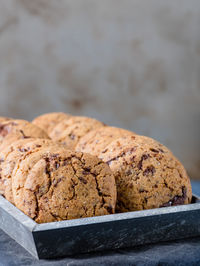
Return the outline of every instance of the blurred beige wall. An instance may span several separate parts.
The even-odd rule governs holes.
[[[161,0],[105,0],[99,1],[91,0],[58,0],[7,0],[0,3],[0,115],[30,119],[39,114],[45,112],[61,110],[75,114],[92,116],[112,125],[124,127],[155,138],[168,146],[181,159],[193,178],[200,178],[200,0],[175,0],[171,1]]]

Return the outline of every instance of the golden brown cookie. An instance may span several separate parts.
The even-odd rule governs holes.
[[[90,132],[82,137],[77,144],[75,150],[78,151],[92,154],[93,155],[98,156],[106,147],[108,145],[114,140],[118,138],[123,137],[130,135],[135,135],[135,133],[121,128],[111,127],[108,126],[104,127],[98,128]]]
[[[114,213],[116,198],[116,190],[114,177],[109,167],[96,157],[86,154],[78,153],[52,147],[42,149],[38,152],[27,155],[14,169],[12,177],[12,186],[15,205],[26,214],[39,223],[58,221],[62,220],[103,215]]]
[[[49,137],[45,131],[29,122],[24,120],[11,120],[0,123],[0,148],[1,150],[9,145],[13,142],[20,139],[33,138],[42,138],[49,139]]]
[[[50,135],[53,140],[58,141],[65,144],[67,148],[71,149],[73,150],[80,139],[82,137],[89,132],[97,128],[104,127],[105,125],[101,122],[91,118],[85,117],[76,116],[71,118],[67,120],[64,120],[57,125],[54,129]]]
[[[55,147],[55,143],[51,140],[47,139],[33,139],[30,138],[26,139],[22,139],[17,141],[0,151],[0,194],[4,196],[5,196],[6,199],[12,203],[14,203],[13,201],[12,186],[12,180],[11,178],[13,170],[18,160],[23,159],[24,156],[28,153],[36,152],[37,151],[44,147],[49,147],[47,146],[54,145]]]
[[[46,131],[49,135],[50,134],[52,130],[53,130],[55,126],[63,120],[66,120],[72,116],[70,115],[65,113],[59,112],[52,112],[54,113],[50,113],[44,114],[35,118],[32,122],[34,124]]]
[[[11,118],[5,117],[0,117],[0,123],[6,121],[11,120]]]
[[[109,165],[115,176],[117,188],[117,211],[119,212],[141,210],[191,203],[192,191],[190,181],[183,166],[166,147],[151,138],[135,135],[117,139],[112,142],[99,156],[105,162]]]

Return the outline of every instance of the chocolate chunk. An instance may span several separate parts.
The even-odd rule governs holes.
[[[183,205],[187,196],[187,191],[186,187],[182,187],[182,196],[178,196],[178,195],[174,197],[169,201],[168,202],[161,205],[160,207],[167,207],[172,206]]]
[[[109,150],[107,149],[106,149],[101,152],[104,153],[105,153]]]
[[[113,213],[113,209],[112,206],[108,205],[110,206],[105,206],[106,210],[107,208],[108,213],[112,214]]]
[[[134,147],[130,149],[131,150],[126,151],[126,153],[131,154],[137,150],[137,147]]]
[[[53,185],[56,186],[57,182],[55,178],[54,178],[52,182]]]
[[[8,124],[5,125],[1,124],[0,127],[0,134],[3,138],[4,137],[10,133],[11,129]]]
[[[113,161],[117,161],[119,158],[123,157],[127,154],[131,154],[136,151],[136,147],[132,147],[134,148],[128,149],[126,150],[117,156],[113,158],[112,158],[106,162],[109,166]]]
[[[57,184],[61,182],[64,177],[60,178],[58,178],[57,183]]]
[[[131,170],[129,170],[124,173],[128,176],[132,174]]]
[[[122,154],[110,159],[110,161],[109,159],[106,163],[109,165],[114,161],[118,160],[119,158],[125,155],[125,153],[122,153]]]
[[[24,130],[19,130],[22,135],[24,139],[29,138],[30,138],[30,136],[26,136],[23,131]]]
[[[37,144],[36,147],[38,148],[42,147],[42,145]]]
[[[159,153],[159,150],[152,148],[150,148],[151,151],[155,153]]]
[[[84,170],[88,172],[92,171],[91,170],[91,168],[89,167],[85,167]]]
[[[19,148],[18,150],[21,152],[27,152],[31,149],[29,148],[25,149],[27,148]]]
[[[145,161],[147,159],[151,156],[148,154],[143,154],[140,161],[139,160],[138,166],[137,166],[140,171],[142,168],[142,164],[144,159]]]
[[[70,139],[74,140],[75,139],[75,135],[73,134],[69,134]]]
[[[11,132],[12,126],[14,126],[18,124],[14,122],[10,122],[5,124],[0,124],[0,135],[4,137]]]
[[[49,177],[50,175],[50,167],[48,158],[46,158],[46,163],[45,172]]]
[[[142,157],[143,160],[145,160],[149,158],[151,156],[148,154],[144,154]]]
[[[57,170],[60,166],[61,165],[57,162],[55,162],[55,167]]]
[[[59,157],[59,154],[51,154],[50,159],[50,160],[54,160]]]
[[[137,156],[132,156],[130,159],[131,162],[134,162],[135,161],[135,157]]]
[[[48,203],[47,202],[49,201],[47,197],[45,197],[43,198],[44,202]]]
[[[92,173],[89,172],[84,170],[85,171],[82,171],[83,176],[84,175],[88,175]]]
[[[68,159],[65,159],[63,162],[63,166],[65,166],[69,164],[70,164]]]
[[[82,182],[82,183],[87,184],[87,180],[82,177],[77,178]]]
[[[57,187],[58,183],[60,183],[64,177],[60,178],[57,179],[59,180],[53,179],[52,184],[55,186],[53,187]]]
[[[150,174],[154,175],[155,171],[156,171],[154,166],[148,166],[143,173],[144,176],[146,176]]]
[[[88,208],[85,206],[83,206],[83,208],[86,214],[87,214]]]

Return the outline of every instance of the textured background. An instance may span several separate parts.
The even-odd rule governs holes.
[[[36,0],[32,1],[24,0],[7,0],[0,3],[0,115],[30,119],[43,112],[56,111],[65,111],[74,114],[93,116],[110,124],[131,129],[138,133],[151,136],[166,144],[182,161],[188,170],[192,178],[200,178],[200,27],[200,0],[175,0],[171,1],[159,0],[104,0],[100,1],[80,0]]]

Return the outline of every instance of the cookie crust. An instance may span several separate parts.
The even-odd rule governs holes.
[[[65,113],[59,112],[53,112],[51,113],[47,113],[39,116],[35,118],[32,122],[34,124],[41,128],[45,131],[48,133],[46,134],[51,134],[52,131],[58,123],[59,123],[63,120],[66,120],[70,118],[72,116],[70,115]]]
[[[72,152],[54,147],[50,147],[29,155],[15,167],[12,177],[12,185],[14,200],[17,207],[32,218],[38,223],[50,222],[71,219],[109,214],[114,213],[116,198],[116,190],[114,177],[111,171],[107,165],[97,158],[93,156],[85,154]]]
[[[0,115],[0,123],[3,122],[11,120],[11,118],[5,117],[1,117]]]
[[[46,132],[29,122],[24,120],[11,120],[0,123],[0,149],[3,149],[15,141],[21,139],[34,138],[38,138],[49,139],[49,137]]]
[[[53,140],[58,141],[66,145],[67,148],[74,150],[77,144],[81,137],[93,130],[99,128],[104,127],[103,123],[94,119],[86,117],[81,117],[75,116],[77,117],[72,117],[71,119],[65,120],[58,124],[55,128],[50,135]]]
[[[118,138],[127,136],[128,135],[135,135],[135,133],[121,128],[111,127],[108,126],[104,127],[98,128],[90,132],[82,137],[77,144],[75,150],[78,151],[92,154],[93,155],[97,156],[114,140]]]
[[[192,194],[190,180],[183,166],[165,146],[150,138],[136,135],[118,139],[112,142],[99,156],[102,160],[108,164],[114,173],[116,181],[118,198],[117,199],[117,211],[119,212],[132,211],[178,205],[183,204],[187,204],[191,202]]]
[[[7,200],[14,204],[12,189],[12,178],[11,180],[13,169],[14,171],[15,166],[18,161],[23,159],[23,157],[27,154],[31,152],[35,152],[39,150],[44,147],[48,147],[55,144],[52,140],[46,139],[41,139],[27,138],[29,139],[24,139],[18,140],[13,143],[7,147],[0,151],[0,194],[4,196]]]

